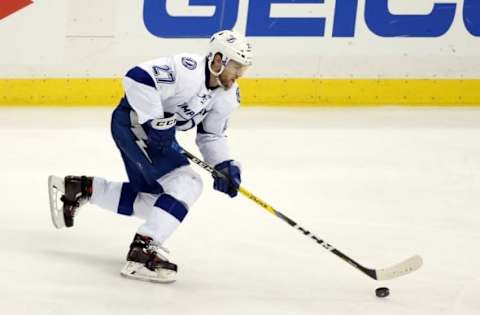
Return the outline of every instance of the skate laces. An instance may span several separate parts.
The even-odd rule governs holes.
[[[88,202],[88,200],[83,198],[84,197],[78,198],[74,201],[70,200],[65,197],[65,195],[62,195],[60,199],[63,203],[65,205],[71,207],[74,211],[78,213],[80,210],[80,208]]]
[[[69,206],[78,207],[80,206],[80,204],[78,199],[74,201],[70,200],[65,197],[65,195],[62,195],[60,199],[64,204]]]
[[[161,258],[167,261],[168,261],[168,258],[163,253],[170,254],[170,251],[159,243],[151,242],[150,242],[147,247],[147,250],[154,252]]]

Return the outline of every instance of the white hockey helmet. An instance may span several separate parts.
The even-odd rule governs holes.
[[[209,69],[216,76],[220,76],[229,60],[233,60],[242,65],[247,67],[252,65],[252,53],[251,44],[247,41],[245,37],[233,31],[227,30],[223,30],[212,35],[210,39],[207,56]],[[211,69],[211,65],[214,59],[214,56],[219,52],[222,56],[222,67],[219,72],[215,72]]]

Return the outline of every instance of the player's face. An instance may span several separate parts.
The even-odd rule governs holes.
[[[224,70],[220,76],[219,78],[223,86],[227,89],[229,89],[234,83],[237,79],[243,76],[248,66],[244,66],[237,62],[233,60],[229,60]]]

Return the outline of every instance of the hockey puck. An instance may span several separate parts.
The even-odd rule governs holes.
[[[375,290],[375,292],[376,296],[382,298],[389,296],[389,292],[390,293],[388,288],[386,287],[380,287]]]

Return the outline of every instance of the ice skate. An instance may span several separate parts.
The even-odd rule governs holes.
[[[67,176],[63,178],[57,176],[51,175],[48,180],[49,193],[50,209],[52,222],[55,227],[59,229],[65,227],[72,227],[74,223],[74,217],[80,207],[88,201],[92,194],[92,187],[93,177],[79,176]]]
[[[127,256],[127,263],[121,271],[121,275],[128,278],[159,283],[168,283],[176,281],[177,269],[177,265],[168,261],[168,259],[159,253],[163,248],[154,243],[152,239],[149,237],[136,234],[134,239],[130,246],[130,249]]]

